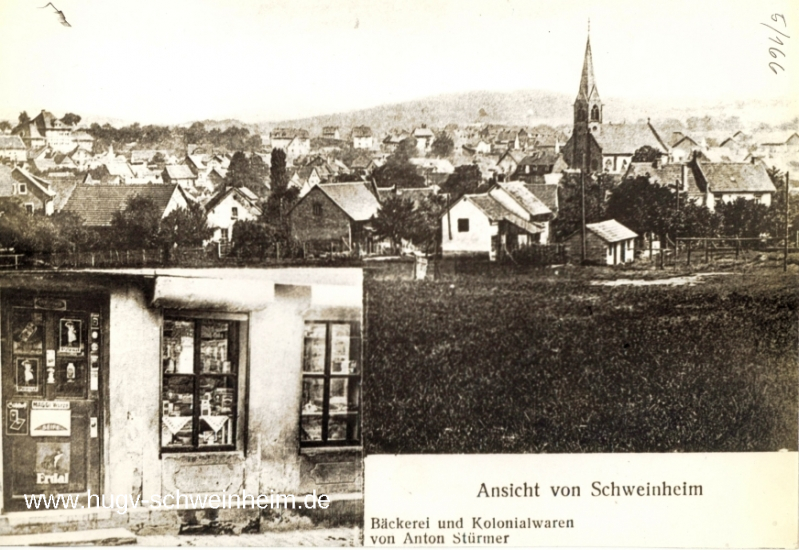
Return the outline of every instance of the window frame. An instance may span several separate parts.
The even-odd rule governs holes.
[[[324,372],[318,373],[305,371],[305,337],[303,337],[302,362],[300,369],[301,393],[299,402],[298,431],[298,439],[300,452],[309,449],[332,449],[362,446],[363,440],[362,426],[363,412],[363,343],[362,324],[356,321],[344,320],[304,320],[304,334],[309,325],[325,325],[325,351]],[[330,406],[332,380],[344,379],[350,382],[354,380],[357,384],[358,401],[356,410],[351,410],[348,403],[347,412],[338,414],[345,418],[351,415],[355,417],[353,430],[358,436],[350,439],[334,440],[329,440],[329,422],[331,417]],[[321,416],[322,428],[321,440],[303,440],[302,436],[303,422],[303,417],[312,415],[303,411],[303,400],[304,384],[307,379],[323,380],[323,404]],[[358,347],[357,352],[358,363],[357,373],[331,373],[332,359],[332,325],[350,325],[350,359],[353,355],[352,342],[356,339]]]
[[[21,182],[17,184],[17,194],[22,195],[27,195],[28,193],[26,184]]]
[[[323,215],[323,207],[321,202],[317,201],[316,201],[312,203],[312,212],[314,217],[322,217]]]
[[[247,408],[249,384],[250,348],[250,317],[248,313],[216,312],[201,310],[177,310],[167,309],[162,311],[160,331],[159,362],[159,401],[163,405],[165,376],[175,376],[192,377],[194,382],[192,408],[192,440],[191,447],[165,447],[162,434],[164,413],[163,406],[159,406],[159,457],[166,455],[191,455],[238,452],[246,451],[245,447],[248,424]],[[214,373],[201,373],[200,347],[201,333],[199,328],[201,321],[226,321],[235,322],[238,327],[238,355],[236,371],[226,376],[234,375],[236,392],[235,405],[236,409],[233,418],[234,439],[232,445],[211,445],[201,446],[199,442],[201,407],[199,379],[204,376],[214,376]],[[194,373],[165,373],[163,365],[164,328],[166,320],[193,321],[195,334],[194,341]],[[224,376],[223,372],[215,374]]]
[[[470,218],[457,218],[457,229],[458,233],[466,233],[470,232]],[[462,222],[466,222],[463,225]]]

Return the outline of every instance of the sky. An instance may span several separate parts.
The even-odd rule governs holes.
[[[32,115],[45,108],[59,116],[68,111],[87,116],[113,118],[128,122],[178,124],[195,120],[237,118],[246,122],[274,121],[352,110],[461,91],[538,89],[575,95],[578,87],[589,21],[595,70],[601,97],[656,99],[672,103],[698,101],[799,98],[799,3],[794,0],[723,1],[689,0],[540,1],[528,0],[344,0],[325,2],[306,0],[54,0],[72,27],[62,27],[52,7],[38,7],[47,0],[1,0],[0,31],[4,44],[0,51],[0,118],[14,119],[23,109]],[[786,69],[775,75],[768,64],[776,60]],[[783,47],[769,40],[770,36],[782,39]],[[780,36],[763,22],[791,37]]]

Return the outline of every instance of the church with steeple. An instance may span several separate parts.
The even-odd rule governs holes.
[[[661,152],[663,161],[667,159],[668,148],[650,123],[620,124],[604,123],[603,104],[599,94],[594,73],[593,60],[589,33],[587,40],[579,88],[573,107],[573,127],[572,134],[562,151],[566,162],[570,168],[591,172],[606,172],[619,173],[625,171],[629,165],[636,150],[647,145]]]

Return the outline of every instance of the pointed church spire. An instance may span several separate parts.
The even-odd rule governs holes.
[[[594,74],[591,48],[590,41],[590,33],[587,40],[583,67],[578,95],[578,99],[583,99],[588,100],[591,96],[596,90],[596,86]],[[590,19],[589,21],[589,34],[590,32]]]

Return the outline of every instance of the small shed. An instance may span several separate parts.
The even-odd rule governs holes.
[[[635,256],[634,244],[638,234],[615,220],[611,219],[602,222],[586,224],[586,242],[585,259],[586,263],[605,265],[617,265],[632,262]],[[582,234],[580,230],[567,239],[566,244],[569,257],[573,260],[581,258]]]

